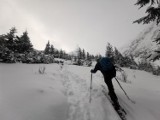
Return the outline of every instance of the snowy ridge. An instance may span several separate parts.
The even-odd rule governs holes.
[[[157,45],[156,42],[153,42],[155,39],[156,38],[159,36],[160,36],[160,31],[159,33],[160,28],[159,30],[160,25],[157,26],[154,22],[153,24],[152,24],[148,27],[149,28],[145,30],[140,33],[135,40],[131,42],[128,46],[129,47],[125,47],[122,51],[123,53],[127,55],[131,54],[135,56],[136,57],[143,57],[141,58],[147,57],[160,46]]]

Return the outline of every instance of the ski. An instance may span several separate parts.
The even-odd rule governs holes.
[[[122,120],[128,120],[126,118],[126,114],[127,114],[125,110],[124,110],[120,105],[119,103],[119,109],[117,110],[115,105],[110,98],[107,93],[106,90],[105,86],[101,85],[102,87],[102,91],[107,98],[110,102],[115,110]]]

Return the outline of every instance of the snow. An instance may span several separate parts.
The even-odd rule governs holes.
[[[139,59],[140,61],[144,59],[146,60],[146,59],[150,60],[155,58],[155,57],[159,55],[155,52],[153,51],[157,51],[160,47],[160,45],[159,45],[155,42],[154,42],[156,38],[158,38],[160,35],[159,31],[160,25],[157,25],[155,22],[148,27],[148,28],[143,30],[132,42],[128,43],[122,48],[121,47],[121,52],[126,55],[130,55],[130,54],[134,56],[136,58],[134,59]],[[154,62],[155,66],[160,65],[159,60],[158,60]],[[147,58],[150,56],[151,54],[151,58]]]
[[[121,49],[121,52],[128,54],[130,54],[130,53],[134,55],[144,53],[142,54],[147,54],[144,52],[152,53],[150,52],[155,50],[160,46],[155,42],[153,42],[157,37],[159,34],[159,26],[156,25],[156,23],[152,23],[154,24],[151,24],[148,28],[143,30],[131,43],[127,43],[129,44],[125,46]]]
[[[121,120],[106,97],[103,93],[101,85],[105,85],[103,81],[103,78],[100,72],[93,74],[93,88],[91,92],[92,101],[89,104],[90,88],[90,81],[91,77],[90,71],[93,67],[83,67],[71,65],[65,65],[63,66],[56,64],[0,64],[0,120]],[[119,81],[131,99],[132,99],[137,103],[135,104],[131,103],[126,97],[114,79],[113,80],[114,87],[120,103],[122,107],[126,110],[127,114],[127,120],[160,120],[160,103],[159,105],[160,97],[160,76],[155,76],[149,73],[143,71],[133,70],[123,68],[127,76],[127,80],[130,81],[126,83]],[[40,67],[45,67],[45,71],[43,75],[38,72]],[[121,75],[122,74],[118,73],[118,79],[121,79]]]

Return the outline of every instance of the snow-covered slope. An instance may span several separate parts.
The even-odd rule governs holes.
[[[103,78],[100,71],[93,75],[93,79],[92,100],[89,104],[89,98],[90,94],[89,90],[90,84],[90,67],[84,67],[69,65],[64,65],[63,68],[59,65],[55,64],[49,64],[45,65],[39,64],[0,64],[0,120],[120,120],[119,116],[116,113],[108,100],[104,94],[103,94],[101,85],[105,85],[103,81]],[[126,69],[124,68],[130,82],[126,83],[120,82],[123,87],[131,98],[136,101],[136,104],[131,103],[126,97],[114,79],[113,81],[117,95],[119,99],[120,104],[123,106],[127,113],[127,120],[160,120],[160,113],[159,115],[160,108],[160,86],[159,88],[160,81],[160,77],[151,75],[151,74],[141,71]],[[40,75],[38,71],[40,67],[45,67],[45,73]],[[119,78],[120,80],[120,73],[118,73]]]
[[[152,42],[156,39],[154,38],[160,37],[160,25],[157,26],[154,22],[153,24],[152,24],[146,29],[140,33],[134,41],[132,41],[129,45],[125,45],[127,46],[123,48],[122,51],[123,53],[128,55],[131,54],[135,56],[135,57],[144,58],[145,58],[152,54],[156,54],[153,52],[158,49],[159,46],[160,48],[160,45],[156,45],[158,44],[156,42]]]

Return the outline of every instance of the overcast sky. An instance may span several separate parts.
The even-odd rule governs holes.
[[[7,33],[11,27],[15,26],[17,29],[19,34],[22,34],[23,31],[27,30],[29,34],[32,43],[36,49],[43,50],[48,40],[58,49],[62,48],[68,52],[75,50],[79,46],[89,52],[93,54],[104,54],[106,48],[107,42],[118,48],[123,47],[127,43],[135,38],[146,26],[136,24],[132,24],[133,21],[143,16],[144,16],[144,9],[138,11],[138,6],[135,6],[136,0],[0,0],[0,34]]]

